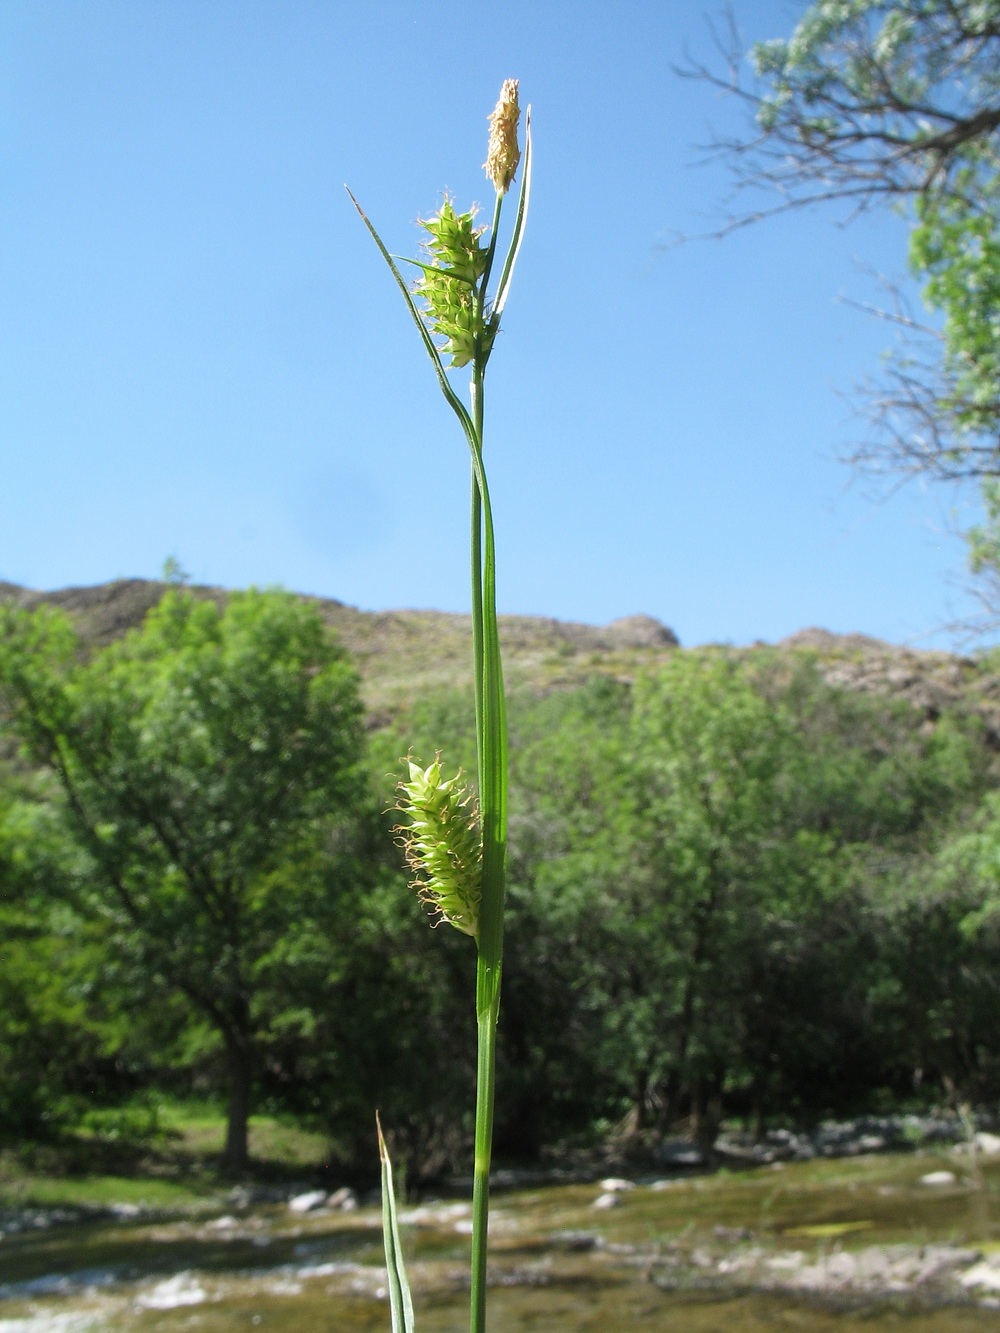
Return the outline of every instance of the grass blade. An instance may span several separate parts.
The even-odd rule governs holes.
[[[525,114],[525,149],[522,168],[522,175],[520,192],[512,237],[502,272],[493,309],[497,317],[502,313],[507,297],[515,263],[520,249],[529,202],[532,160],[532,149],[529,106]]]
[[[345,184],[345,189],[391,272],[403,296],[410,314],[417,328],[426,351],[433,365],[438,382],[444,396],[461,423],[467,438],[471,443],[475,436],[473,425],[467,409],[457,396],[449,381],[439,353],[414,301],[409,289],[381,238],[349,188]]]
[[[392,1333],[414,1333],[414,1315],[411,1295],[403,1258],[399,1233],[390,1157],[383,1135],[379,1118],[376,1113],[378,1142],[381,1165],[382,1210],[383,1232],[391,1316]]]

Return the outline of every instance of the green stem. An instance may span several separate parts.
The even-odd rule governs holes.
[[[485,645],[482,531],[483,491],[480,480],[483,471],[482,458],[484,431],[484,374],[488,355],[479,347],[474,360],[470,390],[472,435],[469,439],[472,452],[471,539],[472,615],[478,775],[481,803],[484,789],[486,741],[485,668]],[[503,199],[499,191],[496,195],[488,250],[483,274],[476,294],[477,312],[481,322],[486,308],[488,285],[496,250]]]
[[[491,502],[482,459],[484,358],[477,357],[473,370],[471,400],[475,443],[472,449],[473,493],[472,559],[474,656],[475,660],[479,786],[483,847],[483,860],[477,966],[477,1083],[471,1272],[470,1333],[485,1333],[489,1210],[489,1179],[492,1151],[495,1077],[495,1048],[501,980],[505,878],[507,758],[505,706],[496,609],[495,546]]]
[[[476,721],[477,757],[482,754],[484,716],[483,695],[483,682],[482,583],[479,575],[482,559],[482,500],[477,477],[473,468],[471,483],[471,544],[473,569],[472,594],[472,612],[475,712]]]
[[[473,488],[480,496],[483,545],[481,566],[474,546],[473,589],[475,657],[477,667],[481,664],[481,725],[477,726],[479,789],[483,845],[483,863],[478,950],[491,967],[499,967],[502,955],[507,788],[507,746],[505,701],[496,607],[496,553],[490,495],[482,460],[482,443],[472,448]],[[482,417],[482,370],[477,365],[473,378],[473,417],[481,442]]]
[[[500,968],[489,966],[480,953],[477,966],[477,1086],[472,1222],[473,1228],[471,1272],[470,1333],[486,1333],[486,1314],[489,1196],[489,1182],[492,1148],[495,1078],[495,1047],[500,991]]]
[[[471,453],[471,566],[472,622],[478,780],[481,804],[485,785],[484,763],[485,725],[484,676],[484,636],[482,524],[483,502],[480,482],[483,421],[483,394],[482,375],[477,366],[474,370],[471,387],[472,417],[474,440],[470,439]]]

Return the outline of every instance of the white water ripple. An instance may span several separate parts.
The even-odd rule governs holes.
[[[43,1313],[22,1318],[0,1319],[0,1333],[87,1333],[99,1327],[98,1315],[76,1312],[65,1312],[52,1314]]]
[[[180,1272],[172,1277],[159,1282],[151,1289],[140,1294],[134,1303],[140,1308],[166,1310],[203,1303],[207,1298],[207,1293],[191,1272]]]

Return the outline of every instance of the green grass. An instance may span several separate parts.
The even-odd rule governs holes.
[[[330,1141],[323,1135],[301,1128],[288,1120],[265,1116],[251,1116],[249,1123],[249,1139],[251,1160],[286,1167],[290,1170],[316,1168],[328,1160]],[[180,1152],[196,1157],[212,1156],[221,1152],[225,1135],[225,1117],[211,1106],[186,1103],[167,1103],[160,1109],[160,1123]]]
[[[219,1190],[203,1180],[195,1179],[177,1181],[147,1177],[135,1178],[116,1175],[70,1176],[41,1176],[28,1171],[10,1172],[4,1166],[0,1184],[0,1208],[77,1206],[106,1207],[116,1204],[128,1204],[148,1208],[171,1210],[186,1210],[214,1202]]]
[[[215,1161],[224,1143],[225,1118],[220,1110],[207,1103],[164,1101],[157,1107],[158,1134],[141,1143],[105,1139],[89,1128],[51,1145],[30,1145],[0,1153],[0,1207],[110,1206],[118,1203],[173,1210],[196,1209],[220,1198],[232,1184],[218,1175]],[[329,1142],[326,1137],[274,1116],[253,1116],[250,1121],[251,1176],[259,1171],[268,1178],[302,1179],[309,1176],[329,1159]]]

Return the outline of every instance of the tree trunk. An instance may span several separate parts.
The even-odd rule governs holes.
[[[759,1143],[763,1141],[765,1130],[765,1120],[763,1092],[758,1083],[755,1082],[751,1095],[750,1108],[750,1134],[754,1143]]]
[[[625,1142],[636,1141],[647,1127],[649,1122],[648,1111],[650,1099],[649,1072],[643,1067],[636,1075],[632,1102],[629,1110],[617,1127],[617,1133]]]
[[[248,1121],[251,1105],[252,1069],[252,1046],[249,1033],[243,1030],[226,1032],[225,1036],[228,1083],[228,1094],[226,1140],[221,1164],[224,1174],[235,1176],[244,1173],[249,1165],[248,1140]]]
[[[660,1119],[661,1126],[668,1131],[673,1118],[676,1114],[680,1091],[686,1079],[685,1067],[689,1048],[694,1033],[700,974],[708,953],[711,922],[716,909],[718,886],[714,880],[707,899],[696,911],[693,942],[689,970],[685,979],[673,1067],[668,1078],[665,1102]],[[692,1105],[693,1113],[697,1119],[697,1113]]]
[[[702,1079],[696,1078],[692,1091],[691,1136],[696,1145],[710,1157],[712,1152],[722,1118],[722,1099],[717,1087],[713,1085],[706,1086]]]

